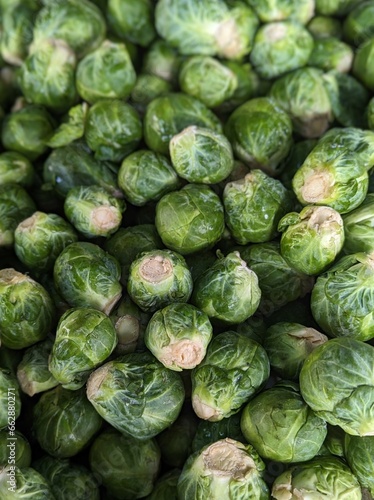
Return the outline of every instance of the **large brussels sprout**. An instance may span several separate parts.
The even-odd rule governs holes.
[[[15,420],[21,415],[21,397],[19,385],[16,377],[7,369],[0,367],[0,403],[1,401],[0,410],[0,430],[8,426],[7,431],[15,432]]]
[[[148,352],[127,354],[105,364],[93,372],[88,380],[87,387],[87,397],[97,412],[116,429],[126,435],[141,440],[146,440],[155,436],[168,427],[176,420],[183,405],[185,394],[183,382],[179,374],[165,367]]]
[[[124,159],[118,172],[118,183],[126,198],[130,203],[136,206],[141,206],[151,201],[158,201],[163,195],[180,187],[180,181],[177,174],[170,163],[167,157],[149,150],[138,150],[128,156]]]
[[[23,187],[30,187],[34,183],[35,177],[35,172],[33,166],[27,157],[19,153],[12,151],[7,151],[0,154],[0,185],[4,184],[15,183],[20,185]]]
[[[254,340],[233,331],[228,331],[216,335],[208,346],[206,357],[192,372],[192,404],[195,412],[199,418],[213,422],[222,420],[238,412],[243,405],[257,392],[263,387],[269,377],[270,369],[268,357],[264,348]]]
[[[338,339],[331,339],[315,349],[306,359],[300,373],[300,388],[303,399],[313,409],[316,414],[331,424],[340,426],[345,432],[351,435],[365,436],[374,434],[374,385],[373,381],[374,363],[374,347],[359,340],[348,338],[340,338]]]
[[[142,69],[144,73],[160,77],[164,80],[173,84],[177,82],[179,74],[179,70],[182,59],[177,50],[172,47],[166,42],[164,40],[158,39],[150,46],[144,56]]]
[[[352,44],[358,46],[374,36],[374,4],[371,0],[361,2],[351,10],[344,20],[343,29],[345,38]]]
[[[171,138],[190,125],[194,125],[211,129],[217,132],[222,132],[222,127],[220,121],[213,112],[197,99],[184,93],[170,93],[170,94],[156,98],[148,105],[144,119],[144,138],[148,147],[156,152],[164,154],[168,154],[169,150],[169,143]]]
[[[65,312],[60,319],[57,327],[55,339],[49,360],[49,370],[55,378],[64,388],[74,390],[81,388],[85,383],[93,369],[100,365],[110,356],[117,344],[117,335],[111,320],[107,315],[95,309],[87,308],[73,308]]]
[[[292,124],[291,120],[285,111],[277,105],[275,101],[267,97],[258,97],[250,100],[238,107],[231,115],[226,123],[226,134],[231,143],[236,156],[251,168],[258,168],[263,170],[270,175],[276,175],[279,164],[287,155],[292,145]]]
[[[30,268],[39,271],[48,271],[52,269],[56,259],[66,246],[78,240],[78,235],[74,229],[67,221],[57,214],[48,214],[37,210],[32,216],[25,219],[16,227],[14,234],[14,249],[17,256],[21,261]]]
[[[68,458],[76,455],[87,446],[93,437],[99,430],[102,423],[102,419],[86,398],[84,390],[71,391],[58,386],[55,388],[42,394],[39,400],[34,407],[32,425],[33,433],[42,449],[52,456],[58,458]]]
[[[344,456],[350,467],[362,486],[368,488],[373,496],[374,494],[374,463],[372,459],[374,455],[374,436],[368,436],[362,437],[345,434],[344,447]]]
[[[313,289],[311,297],[311,308],[314,318],[326,334],[332,337],[340,337],[347,336],[364,341],[374,338],[374,259],[374,254],[357,253],[340,258],[332,267],[318,277]]]
[[[234,324],[241,323],[254,314],[258,307],[260,302],[261,294],[257,275],[248,267],[246,262],[241,257],[239,252],[235,251],[230,253],[226,256],[219,256],[218,260],[202,274],[195,282],[191,301],[212,319],[225,324]]]
[[[132,263],[129,270],[129,276],[127,286],[127,290],[132,300],[144,311],[149,312],[153,312],[173,302],[187,302],[191,296],[192,290],[192,277],[187,265],[183,257],[177,253],[170,250],[152,250],[140,253]]]
[[[24,435],[20,432],[14,430],[14,435],[10,437],[8,428],[0,431],[0,466],[14,465],[20,468],[29,467],[31,463],[31,448],[30,444]]]
[[[140,440],[123,434],[111,428],[101,433],[95,440],[92,445],[89,452],[89,461],[91,469],[110,495],[114,498],[122,500],[133,500],[139,498],[143,498],[151,492],[159,470],[160,464],[160,452],[156,442],[152,439]]]
[[[156,311],[150,320],[146,329],[144,340],[146,345],[155,357],[160,361],[168,368],[176,371],[195,368],[203,359],[206,353],[207,347],[212,337],[212,328],[208,316],[203,312],[189,304],[173,303],[160,310]]]
[[[302,24],[306,24],[314,14],[314,10],[315,4],[314,0],[302,0],[296,3],[288,0],[246,0],[248,4],[252,6],[262,22],[267,23],[277,21],[282,21],[287,19],[291,19],[299,22]]]
[[[322,445],[327,433],[326,422],[312,411],[300,395],[298,384],[290,382],[279,382],[271,388],[264,391],[247,403],[243,410],[241,420],[241,428],[246,440],[254,446],[261,457],[280,462],[287,463],[304,462],[315,457]]]
[[[12,65],[21,66],[28,53],[28,47],[32,40],[33,36],[33,19],[35,15],[35,9],[23,2],[18,2],[14,5],[5,6],[2,10],[2,29],[0,45],[0,49],[1,57],[8,63]]]
[[[156,32],[154,27],[153,14],[153,4],[152,0],[138,0],[135,2],[132,0],[108,0],[107,15],[109,25],[111,29],[116,35],[122,39],[128,40],[143,47],[148,46],[156,36]]]
[[[77,242],[69,245],[63,250],[55,262],[54,269],[54,282],[57,290],[68,303],[73,307],[92,307],[108,314],[119,299],[121,295],[122,288],[119,282],[121,271],[120,266],[116,259],[95,244],[87,242]]]
[[[298,323],[280,322],[272,325],[267,329],[263,345],[269,357],[271,367],[285,380],[293,380],[297,381],[302,366],[307,356],[316,348],[328,340],[325,335],[313,328]]]
[[[222,181],[228,177],[234,168],[234,160],[231,145],[227,138],[222,134],[209,129],[193,126],[189,126],[171,139],[169,148],[172,163],[178,175],[189,182],[193,183],[214,184]]]
[[[215,442],[192,454],[186,461],[177,484],[178,494],[178,500],[188,500],[192,498],[217,498],[217,492],[223,498],[233,498],[251,500],[267,500],[269,496],[268,488],[263,478],[265,465],[252,446],[227,438]]]
[[[326,456],[327,457],[318,457],[305,463],[297,465],[286,471],[276,478],[273,484],[271,493],[274,500],[282,500],[285,498],[318,498],[328,498],[332,500],[339,500],[345,498],[352,500],[359,500],[363,499],[360,487],[356,477],[352,473],[348,466],[339,458]]]
[[[374,252],[374,193],[369,193],[363,202],[358,208],[343,216],[345,239],[343,250],[347,254],[351,254],[359,252],[364,252],[369,253]]]
[[[293,71],[275,80],[268,95],[276,101],[277,105],[283,109],[290,115],[295,132],[306,138],[313,138],[320,137],[328,128],[333,119],[331,103],[323,82],[323,72],[314,67],[305,67]]]
[[[355,54],[353,65],[353,73],[369,90],[374,91],[374,73],[373,69],[374,47],[374,38],[371,38],[367,41],[362,43],[357,50]]]
[[[97,49],[87,55],[78,63],[76,75],[76,85],[77,91],[81,98],[92,104],[102,99],[126,99],[130,94],[136,82],[136,74],[129,54],[125,44],[114,42],[106,39]]]
[[[294,21],[280,21],[278,22],[266,23],[259,28],[254,38],[253,49],[250,55],[250,60],[260,77],[266,79],[271,79],[276,78],[292,70],[302,67],[306,65],[313,49],[313,38],[306,28]]]
[[[350,71],[352,66],[354,56],[354,52],[351,46],[335,37],[323,38],[314,41],[314,47],[308,62],[308,64],[324,71],[335,70],[342,73],[346,73]]]
[[[6,346],[13,349],[22,349],[44,339],[50,331],[52,327],[54,319],[54,305],[50,296],[43,286],[34,280],[30,276],[21,273],[12,268],[0,269],[0,321],[1,343]]]
[[[15,500],[33,497],[42,500],[55,500],[52,490],[47,480],[38,472],[34,468],[28,467],[19,468],[11,465],[8,465],[4,467],[0,467],[0,495],[3,500]]]
[[[220,199],[209,186],[195,184],[188,184],[180,190],[169,193],[161,198],[156,207],[156,217],[155,222],[157,230],[165,246],[184,255],[190,254],[213,247],[215,243],[219,241],[224,231],[224,210]]]
[[[200,419],[192,443],[192,452],[198,451],[204,447],[221,439],[230,438],[237,441],[244,442],[246,441],[241,431],[240,425],[241,413],[239,412],[216,422]]]
[[[229,7],[223,0],[217,0],[213,2],[209,0],[160,0],[157,4],[155,14],[156,29],[160,35],[171,45],[177,48],[182,55],[217,55],[225,59],[239,59],[250,52],[254,35],[258,26],[258,20],[253,10],[241,2],[231,2]]]
[[[269,241],[275,238],[278,234],[277,230],[280,219],[288,213],[293,207],[293,197],[291,192],[286,189],[280,181],[270,177],[265,173],[258,169],[254,169],[243,178],[226,184],[223,194],[223,202],[225,210],[225,217],[227,225],[235,241],[242,245],[249,243],[257,243]]]
[[[71,108],[67,115],[63,116],[60,125],[55,129],[53,134],[46,144],[52,148],[60,148],[68,145],[77,140],[82,138],[84,134],[84,130],[88,109],[89,107],[87,103],[83,102]]]

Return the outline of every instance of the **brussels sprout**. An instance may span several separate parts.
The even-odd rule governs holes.
[[[18,431],[14,431],[14,435],[10,437],[8,428],[0,431],[0,466],[6,466],[7,464],[14,465],[20,468],[29,467],[31,463],[31,448],[29,443],[25,436]]]
[[[87,242],[77,242],[69,245],[63,250],[55,262],[54,269],[54,281],[57,290],[68,303],[73,307],[92,307],[109,314],[121,295],[122,288],[119,282],[120,276],[120,266],[116,259],[95,244]]]
[[[350,71],[353,62],[354,52],[351,46],[334,37],[326,38],[315,40],[313,50],[309,59],[308,64],[324,71],[335,70],[339,72],[346,73]]]
[[[196,184],[188,184],[180,190],[169,193],[161,198],[156,207],[156,217],[155,222],[157,230],[165,246],[184,255],[211,248],[217,243],[224,233],[224,211],[223,206],[219,198],[210,187]]]
[[[255,315],[249,318],[243,322],[236,325],[235,330],[237,333],[242,334],[251,339],[254,340],[263,346],[264,339],[266,332],[267,327],[262,314]]]
[[[58,39],[44,39],[38,43],[34,49],[27,57],[20,69],[19,81],[20,87],[26,100],[31,103],[43,105],[57,113],[61,113],[67,111],[74,103],[76,99],[75,77],[76,59],[75,55],[71,48],[62,40]]]
[[[359,252],[364,252],[369,253],[374,252],[374,193],[369,193],[361,205],[350,213],[343,216],[345,239],[343,250],[347,254],[351,254]]]
[[[203,312],[189,304],[173,303],[157,311],[152,317],[149,322],[145,332],[145,344],[155,357],[166,367],[172,370],[179,371],[183,369],[191,369],[199,365],[205,356],[207,347],[212,337],[212,328],[208,316]]]
[[[176,0],[160,0],[157,4],[155,12],[156,28],[159,34],[163,38],[172,46],[177,48],[181,55],[216,55],[225,59],[239,59],[250,52],[254,35],[258,26],[258,20],[253,10],[241,2],[231,2],[229,6],[223,0],[218,0],[213,3],[209,0],[190,0],[186,1]]]
[[[52,148],[59,148],[67,145],[83,137],[85,124],[88,110],[88,103],[81,103],[71,108],[64,120],[54,132],[51,138],[45,143]]]
[[[293,380],[297,381],[302,366],[306,358],[314,349],[328,340],[326,336],[315,329],[298,323],[280,322],[272,325],[267,330],[263,345],[269,357],[271,367],[285,380]]]
[[[228,438],[245,443],[245,439],[241,431],[240,425],[241,413],[239,412],[216,422],[212,422],[208,420],[199,420],[199,422],[192,443],[192,452],[198,451],[204,447],[217,441],[223,439]]]
[[[155,436],[168,427],[176,420],[183,405],[185,394],[183,383],[179,374],[166,368],[148,352],[127,354],[105,364],[93,372],[87,381],[87,397],[97,412],[112,426],[127,436],[141,440],[146,440]]]
[[[374,452],[374,436],[368,436],[362,437],[345,434],[344,449],[344,456],[350,467],[362,486],[368,488],[373,496],[374,494],[374,463],[372,459]]]
[[[374,24],[373,20],[374,12],[374,4],[371,0],[361,2],[351,10],[344,20],[343,29],[345,38],[352,44],[358,46],[374,36]]]
[[[344,232],[343,219],[337,211],[327,206],[317,206],[311,205],[303,208],[300,213],[290,212],[281,219],[278,226],[278,230],[282,232],[280,244],[280,250],[283,257],[293,268],[302,273],[309,275],[317,275],[324,271],[327,267],[333,263],[343,247],[344,241]]]
[[[63,2],[44,2],[45,6],[41,9],[36,18],[33,34],[33,50],[46,39],[63,40],[75,53],[79,59],[96,48],[104,40],[106,29],[104,16],[97,7],[91,1],[85,0],[66,0]]]
[[[177,174],[166,157],[158,153],[148,150],[138,150],[128,156],[124,159],[118,172],[118,184],[127,200],[132,204],[136,206],[141,206],[151,201],[158,201],[163,195],[180,187],[180,181]]]
[[[323,455],[328,456],[335,455],[339,457],[344,458],[344,443],[346,434],[340,427],[336,426],[332,426],[328,424],[327,427],[327,435],[323,444],[323,445],[319,451],[318,455]],[[325,453],[322,452],[325,450]]]
[[[313,39],[309,32],[301,25],[293,21],[281,21],[264,24],[260,27],[257,32],[254,39],[253,49],[250,55],[250,60],[260,77],[266,79],[276,78],[292,70],[302,67],[306,65],[313,49]]]
[[[303,137],[308,138],[313,138],[320,137],[328,128],[333,119],[331,103],[323,82],[323,73],[316,68],[304,67],[293,71],[281,77],[274,82],[269,92],[269,96],[274,99],[277,105],[289,114],[292,120],[294,130]]]
[[[8,426],[7,431],[14,430],[14,421],[20,416],[21,410],[21,401],[19,385],[16,377],[8,370],[0,367],[0,403],[1,401],[0,410],[0,430]]]
[[[34,168],[28,158],[21,154],[13,151],[7,151],[0,154],[0,185],[17,183],[23,187],[30,187],[34,183],[35,177],[35,173]]]
[[[71,391],[58,386],[55,388],[42,394],[39,400],[34,407],[32,424],[33,432],[41,448],[50,455],[57,458],[68,458],[76,455],[87,446],[93,437],[99,430],[102,423],[102,419],[86,398],[84,390]]]
[[[212,108],[218,106],[228,99],[232,97],[238,85],[237,78],[233,71],[218,60],[208,56],[194,56],[189,58],[182,64],[179,74],[179,81],[182,91],[200,100],[208,107]]]
[[[75,390],[80,388],[84,385],[93,369],[100,365],[110,356],[117,344],[117,335],[111,320],[106,314],[91,308],[74,308],[66,311],[60,319],[57,327],[56,336],[49,360],[49,370],[58,382],[66,389]]]
[[[32,40],[33,36],[33,17],[36,15],[34,9],[27,5],[23,5],[23,2],[18,2],[14,6],[10,6],[2,10],[2,29],[0,46],[2,59],[12,65],[21,66],[28,53],[28,47]]]
[[[353,75],[363,83],[369,90],[374,91],[374,77],[373,64],[372,62],[374,54],[374,38],[370,38],[370,39],[360,45],[357,50],[355,54],[353,65]]]
[[[192,381],[192,405],[199,418],[213,422],[219,421],[238,412],[243,405],[257,392],[263,387],[269,377],[270,369],[269,361],[266,352],[262,346],[255,341],[245,336],[232,331],[228,331],[216,335],[208,346],[206,357],[193,371],[191,375]]]
[[[134,2],[131,0],[108,0],[107,15],[109,25],[111,29],[116,35],[122,39],[128,40],[143,47],[148,46],[156,36],[156,32],[154,27],[153,14],[153,4],[152,0],[142,0]]]
[[[256,243],[269,241],[277,236],[277,227],[280,220],[287,212],[293,208],[293,198],[291,192],[286,189],[280,181],[272,178],[260,170],[255,169],[240,180],[227,183],[224,189],[223,196],[223,200],[226,222],[235,241],[243,245],[249,243]]]
[[[56,500],[47,481],[41,474],[31,467],[26,467],[20,468],[10,465],[4,467],[0,467],[0,495],[3,500],[12,500],[36,497],[41,500]]]
[[[314,350],[306,359],[300,373],[300,388],[303,399],[314,411],[318,415],[332,425],[339,425],[347,434],[363,436],[374,434],[374,402],[373,374],[374,348],[368,344],[352,338],[339,338],[331,339]]]
[[[326,422],[311,410],[300,394],[298,384],[291,382],[280,382],[271,388],[266,390],[247,403],[242,412],[241,428],[246,440],[254,446],[261,457],[285,463],[303,462],[312,459],[318,452],[327,434]]]
[[[21,261],[30,268],[39,271],[48,271],[52,269],[56,259],[66,246],[78,240],[77,234],[72,226],[64,219],[56,214],[47,214],[36,210],[32,216],[25,219],[16,227],[14,234],[14,249],[16,254]]]
[[[53,344],[53,339],[46,339],[45,341],[39,342],[25,350],[23,357],[17,368],[17,378],[21,388],[24,393],[31,397],[38,393],[51,389],[57,386],[59,383],[53,376],[49,370],[48,365],[49,358]]]
[[[317,139],[308,139],[306,140],[302,140],[294,143],[291,149],[289,154],[280,167],[281,173],[279,178],[284,186],[288,189],[292,190],[292,179],[297,171],[301,166],[304,162],[306,158],[315,146],[317,142]]]
[[[131,103],[139,113],[144,114],[149,103],[158,97],[163,96],[172,91],[172,85],[167,81],[156,75],[150,74],[139,74],[134,87],[131,93],[130,98]]]
[[[107,189],[110,193],[119,198],[123,196],[117,185],[116,173],[114,173],[108,164],[95,160],[89,152],[88,148],[82,143],[75,142],[67,146],[59,148],[53,151],[49,156],[44,164],[43,175],[43,180],[54,188],[60,196],[65,197],[70,189],[77,186],[83,186],[98,185]]]
[[[273,100],[267,97],[258,97],[250,100],[239,107],[233,112],[226,123],[226,134],[231,143],[236,156],[251,168],[258,168],[264,171],[269,175],[273,176],[277,174],[277,169],[281,161],[287,156],[292,144],[292,123],[287,113],[280,108]]]
[[[227,438],[218,441],[193,454],[187,459],[177,484],[178,494],[178,499],[185,500],[192,498],[215,498],[218,491],[222,498],[242,498],[248,500],[267,500],[269,496],[268,488],[263,478],[265,465],[252,446]]]
[[[285,498],[295,498],[299,497],[320,498],[323,496],[332,500],[338,500],[345,497],[351,500],[362,500],[362,496],[360,487],[356,477],[352,473],[348,466],[341,460],[335,457],[318,457],[303,464],[299,464],[286,471],[275,479],[271,492],[272,496],[275,500],[282,500]]]
[[[177,485],[181,471],[178,469],[172,469],[164,474],[158,478],[150,495],[145,499],[150,500],[178,500],[177,493]]]
[[[320,39],[334,37],[341,39],[342,33],[343,28],[340,20],[331,16],[315,15],[310,21],[307,26],[309,32],[313,35],[314,39]]]
[[[54,320],[54,305],[50,296],[43,286],[34,280],[30,276],[21,273],[11,268],[0,269],[0,320],[1,342],[4,345],[12,349],[22,349],[32,345],[39,341],[44,339],[50,331]]]
[[[374,315],[373,311],[374,303],[373,287],[374,273],[374,254],[357,253],[340,258],[328,271],[318,277],[311,294],[311,307],[314,318],[326,334],[332,337],[338,337],[347,336],[364,341],[374,338]]]
[[[193,97],[183,93],[170,93],[170,94],[156,98],[148,105],[144,120],[144,138],[148,147],[158,153],[168,154],[169,150],[169,143],[171,138],[190,125],[194,125],[211,129],[217,132],[222,132],[222,127],[220,121],[202,102]]]
[[[358,4],[362,1],[360,0],[316,0],[316,10],[317,14],[325,15],[330,16],[330,15],[335,16],[344,16],[350,11]]]
[[[60,500],[100,500],[100,496],[97,481],[93,474],[85,466],[70,463],[69,459],[59,459],[48,456],[44,456],[33,462],[33,466],[50,484],[53,494]]]
[[[126,500],[132,500],[143,497],[151,492],[158,473],[160,462],[160,451],[155,441],[151,439],[143,440],[136,439],[130,436],[126,436],[110,428],[101,433],[95,440],[90,448],[89,459],[91,469],[99,480],[103,484],[110,495],[117,499]]]
[[[302,205],[312,204],[329,206],[342,214],[349,212],[361,204],[366,196],[368,188],[368,171],[374,164],[374,132],[350,127],[340,129],[335,128],[328,131],[318,142],[295,175],[292,182],[294,192]]]
[[[267,23],[277,21],[282,21],[287,19],[291,19],[297,21],[302,24],[306,24],[314,14],[314,0],[302,0],[296,3],[285,0],[247,0],[247,3],[252,6],[262,22]]]
[[[143,58],[143,67],[142,69],[144,73],[156,76],[172,84],[177,82],[178,78],[180,65],[183,60],[176,50],[163,40],[156,40],[148,49]]]
[[[191,296],[192,290],[192,278],[187,265],[183,257],[179,254],[170,250],[152,250],[139,254],[130,266],[127,286],[127,290],[132,300],[145,312],[153,312],[174,302],[187,302]]]

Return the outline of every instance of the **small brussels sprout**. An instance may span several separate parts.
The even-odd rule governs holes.
[[[300,390],[303,398],[316,414],[332,425],[337,425],[350,435],[366,436],[374,434],[374,417],[373,410],[374,392],[372,372],[374,356],[374,347],[364,342],[350,338],[339,338],[329,340],[317,348],[309,355],[304,363],[300,373]]]
[[[209,0],[188,0],[188,3],[178,0],[161,0],[156,4],[155,17],[156,28],[159,34],[163,38],[172,46],[177,48],[180,54],[187,55],[216,55],[225,59],[239,59],[250,52],[254,35],[258,26],[258,20],[256,15],[250,7],[240,2],[232,2],[229,7],[224,1],[220,0],[213,3]]]
[[[310,21],[307,26],[308,30],[313,36],[315,40],[326,38],[335,37],[340,39],[342,36],[342,32],[343,28],[340,20],[334,17],[330,16],[316,15]]]
[[[259,169],[254,169],[240,180],[227,183],[224,189],[223,196],[226,223],[235,241],[242,245],[249,243],[257,243],[269,241],[273,239],[278,235],[277,228],[279,221],[287,212],[293,208],[293,197],[291,192],[286,189],[280,181],[270,177]]]
[[[264,386],[270,374],[270,366],[268,357],[264,348],[254,340],[233,331],[226,331],[215,336],[208,346],[206,357],[193,371],[191,375],[192,383],[192,407],[199,418],[213,422],[222,420],[238,412],[242,406]]]
[[[25,265],[32,269],[39,271],[48,271],[52,269],[56,259],[66,246],[78,240],[78,235],[72,226],[64,219],[56,214],[49,214],[39,211],[35,211],[32,216],[25,219],[16,227],[14,234],[14,249],[17,256]]]
[[[374,91],[374,73],[373,68],[374,46],[374,38],[371,38],[367,41],[362,43],[358,48],[355,54],[353,65],[353,75],[365,85],[370,91]]]
[[[71,48],[62,40],[58,39],[45,39],[38,43],[26,59],[20,69],[19,84],[23,94],[27,101],[36,104],[44,105],[49,109],[57,113],[62,113],[71,108],[76,99],[75,77],[76,61],[75,55]]]
[[[328,424],[327,427],[327,435],[323,444],[318,454],[319,456],[324,454],[328,456],[334,455],[339,457],[344,458],[344,443],[346,434],[340,427],[336,426],[332,426]]]
[[[275,80],[269,92],[269,96],[274,99],[278,106],[288,113],[292,121],[293,127],[295,132],[306,138],[316,138],[321,136],[329,127],[333,119],[331,103],[323,82],[323,73],[319,69],[311,67],[305,67],[293,71]]]
[[[184,255],[190,254],[213,247],[222,237],[224,230],[224,209],[219,197],[213,191],[210,187],[197,184],[188,184],[180,190],[169,193],[161,198],[156,207],[156,217],[155,222],[157,230],[165,246]]]
[[[67,218],[74,227],[76,229],[87,238],[101,237],[105,237],[109,236],[117,231],[121,225],[123,212],[126,210],[126,203],[110,194],[105,188],[98,186],[78,186],[69,190],[65,199],[64,206],[64,211]]]
[[[343,219],[337,211],[327,206],[317,206],[311,205],[303,208],[300,213],[292,212],[285,215],[280,221],[277,229],[282,232],[280,247],[281,254],[288,263],[299,272],[309,275],[318,275],[333,263],[343,247],[344,241],[344,230]]]
[[[261,294],[257,276],[247,265],[240,255],[238,251],[229,253],[226,257],[220,255],[218,260],[202,274],[195,282],[191,302],[204,312],[211,318],[225,324],[237,324],[242,322],[254,314],[258,307],[260,302]]]
[[[184,303],[188,301],[191,295],[193,286],[191,274],[183,257],[179,254],[170,250],[152,250],[140,253],[132,263],[129,270],[129,276],[127,286],[127,290],[132,300],[145,312],[153,312],[174,302],[179,302]]]
[[[185,500],[192,498],[214,498],[218,491],[222,498],[233,498],[251,500],[267,500],[269,496],[268,488],[263,478],[265,465],[252,446],[227,438],[215,442],[192,454],[187,460],[183,468],[177,485],[178,499]]]
[[[54,320],[54,305],[50,296],[43,286],[34,280],[30,276],[21,273],[12,268],[0,269],[0,320],[1,342],[3,345],[12,349],[22,349],[32,345],[39,341],[44,339],[50,331]]]
[[[269,357],[271,367],[285,380],[293,380],[297,381],[302,366],[307,356],[316,348],[328,340],[326,336],[315,329],[298,323],[280,322],[270,326],[267,330],[263,345]]]
[[[374,495],[374,463],[372,459],[374,452],[374,436],[368,436],[362,437],[345,434],[344,449],[344,455],[347,462],[360,483],[360,485],[369,489],[372,495]]]
[[[127,354],[105,364],[93,372],[90,376],[87,383],[87,397],[99,415],[116,429],[125,435],[143,441],[152,438],[171,425],[177,418],[183,405],[185,394],[183,382],[179,374],[166,368],[148,352]]]
[[[148,46],[156,36],[153,17],[153,4],[152,0],[142,0],[134,2],[131,0],[108,0],[107,15],[109,26],[116,35],[122,39],[128,40],[143,47]]]
[[[256,33],[252,51],[250,55],[250,61],[261,78],[268,79],[276,78],[292,70],[306,66],[313,49],[313,38],[306,28],[294,21],[280,21],[265,24],[260,27]]]
[[[20,416],[22,403],[21,402],[21,397],[19,385],[16,376],[12,374],[9,370],[0,367],[0,403],[1,401],[0,410],[0,430],[8,426],[14,425],[14,421]],[[6,430],[9,431],[8,427]]]
[[[150,500],[178,500],[177,493],[177,485],[181,471],[178,469],[172,469],[167,472],[158,478],[150,495],[145,499]]]
[[[343,216],[345,239],[343,250],[347,254],[351,254],[359,252],[369,253],[374,252],[374,193],[369,193],[363,202],[358,208]]]
[[[63,118],[61,123],[57,129],[54,132],[51,138],[45,143],[52,148],[58,148],[66,146],[74,141],[82,138],[84,134],[84,130],[88,109],[88,103],[82,103],[73,107],[69,110],[68,115]]]
[[[53,376],[48,367],[48,363],[53,344],[53,340],[48,338],[43,341],[37,343],[25,350],[23,357],[17,368],[17,377],[21,390],[26,394],[31,397],[38,393],[51,389],[57,386],[59,383]]]
[[[271,388],[264,391],[247,403],[242,412],[241,428],[246,440],[254,446],[262,458],[287,463],[304,462],[315,457],[322,445],[327,433],[326,422],[317,416],[304,401],[300,394],[298,384],[291,382],[279,382]]]
[[[335,70],[339,72],[346,73],[350,71],[352,66],[354,56],[354,52],[351,46],[335,37],[326,38],[315,40],[313,50],[309,59],[308,64],[324,71]]]
[[[182,64],[179,74],[179,81],[182,91],[202,101],[207,107],[212,108],[218,106],[228,99],[232,97],[238,85],[237,78],[233,71],[218,60],[208,56],[194,56],[189,58]]]
[[[193,97],[183,93],[170,93],[170,94],[156,98],[148,105],[144,119],[144,138],[148,147],[156,152],[167,155],[169,151],[169,143],[171,138],[190,125],[194,125],[211,129],[217,132],[222,132],[222,126],[217,116],[200,101]]]
[[[216,422],[212,422],[208,420],[201,420],[200,418],[192,443],[192,453],[201,450],[202,448],[219,440],[227,438],[242,442],[246,442],[241,430],[240,425],[241,413],[239,412]]]
[[[55,500],[55,497],[49,484],[45,478],[38,472],[34,469],[30,467],[19,468],[12,465],[7,465],[4,467],[0,467],[0,495],[3,500],[23,499],[28,497],[32,497],[45,500]]]
[[[137,111],[127,103],[117,100],[102,99],[94,104],[88,111],[85,129],[85,138],[89,147],[94,151],[96,160],[109,160],[115,162],[120,162],[126,156],[136,149],[142,137],[142,125]]]
[[[326,334],[332,337],[340,337],[347,336],[364,341],[374,338],[374,317],[373,313],[374,301],[373,285],[374,273],[374,252],[369,254],[359,253],[342,257],[329,269],[318,277],[313,289],[311,297],[311,310],[316,321]]]
[[[311,19],[314,14],[314,10],[315,4],[314,0],[302,0],[296,3],[285,0],[247,0],[247,3],[252,6],[258,16],[263,23],[267,23],[277,21],[282,21],[288,19],[294,20],[302,24],[306,24]]]
[[[148,150],[139,150],[127,156],[124,160],[118,172],[118,184],[123,192],[126,199],[132,204],[136,206],[142,206],[151,201],[158,201],[163,195],[180,187],[180,180],[167,157],[161,154]]]
[[[343,27],[344,35],[348,42],[356,46],[358,46],[374,36],[374,5],[371,0],[361,2],[351,10],[344,20]]]
[[[73,307],[92,307],[107,314],[109,314],[112,309],[121,296],[122,288],[119,282],[121,270],[117,260],[95,244],[87,242],[77,242],[69,245],[63,250],[55,262],[54,269],[54,282],[58,293]]]
[[[273,176],[277,174],[277,169],[280,163],[288,154],[292,144],[292,123],[287,113],[280,108],[273,100],[267,97],[259,97],[248,101],[236,109],[231,115],[226,123],[226,134],[231,143],[236,156],[251,168],[257,168],[263,170],[269,175]]]
[[[191,369],[199,365],[205,356],[207,347],[212,337],[212,327],[207,315],[203,312],[189,304],[173,303],[155,312],[149,322],[145,332],[145,344],[155,357],[166,367],[172,370],[179,371],[183,369]]]
[[[159,470],[160,464],[160,452],[156,443],[153,439],[141,440],[122,434],[111,427],[100,434],[94,441],[89,452],[89,461],[91,469],[110,495],[123,500],[131,500],[142,498],[151,492]]]
[[[156,75],[144,73],[146,74],[139,74],[130,96],[130,102],[139,113],[144,114],[149,103],[158,97],[166,95],[172,91],[172,85],[167,81]]]
[[[360,0],[316,0],[316,10],[317,14],[329,16],[344,16],[350,11],[358,4],[362,1]]]
[[[29,467],[31,463],[31,447],[28,441],[24,435],[16,430],[12,436],[10,437],[8,428],[0,431],[0,466],[13,465],[19,468]]]
[[[176,83],[178,79],[180,65],[182,60],[182,58],[177,51],[166,42],[163,40],[159,39],[152,43],[152,44],[144,55],[142,69],[144,73],[156,76],[172,84]]]
[[[339,458],[326,456],[327,457],[318,457],[305,463],[297,465],[286,471],[276,478],[273,484],[271,495],[274,500],[282,500],[285,498],[295,498],[307,495],[311,498],[321,498],[321,494],[327,498],[336,500],[346,497],[352,500],[359,500],[363,499],[360,487],[356,477],[352,473],[348,466]]]
[[[65,312],[60,319],[57,327],[55,339],[49,360],[49,371],[64,388],[72,390],[80,389],[86,382],[91,372],[105,361],[113,351],[117,344],[117,335],[111,320],[107,315],[97,310],[89,308],[73,308]]]
[[[21,154],[13,151],[7,151],[0,154],[0,185],[12,183],[11,184],[15,183],[27,188],[31,187],[33,185],[35,178],[35,173],[34,168],[28,158]]]

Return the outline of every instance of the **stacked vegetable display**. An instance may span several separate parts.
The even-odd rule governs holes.
[[[0,499],[132,500],[137,499],[220,500],[371,499],[374,493],[374,0],[63,0],[0,0],[0,132]]]

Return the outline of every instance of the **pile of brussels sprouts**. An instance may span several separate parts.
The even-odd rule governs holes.
[[[374,0],[0,0],[0,499],[5,500],[138,500],[311,500],[373,499],[374,487]]]

